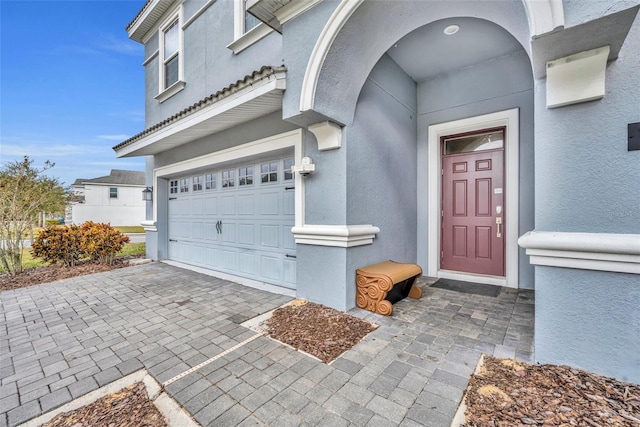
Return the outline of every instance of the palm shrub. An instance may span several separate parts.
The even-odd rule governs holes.
[[[87,221],[80,227],[81,239],[81,245],[85,255],[94,260],[100,263],[109,265],[113,264],[116,255],[122,248],[125,243],[129,242],[129,237],[116,230],[108,224],[100,223],[95,223],[91,221]]]
[[[71,267],[75,265],[84,253],[82,242],[82,236],[80,227],[73,225],[67,226],[48,226],[38,233],[32,244],[31,249],[32,255],[51,263],[56,263]]]

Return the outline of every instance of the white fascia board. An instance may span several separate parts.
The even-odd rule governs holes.
[[[640,274],[640,235],[636,234],[583,233],[563,232],[541,232],[531,231],[522,236],[518,241],[519,245],[525,249],[530,258],[531,264],[558,267]]]
[[[376,234],[380,232],[380,229],[370,224],[364,225],[310,225],[306,225],[293,227],[291,230],[294,235],[296,244],[304,244],[324,246],[345,247],[351,247],[372,244]]]
[[[301,14],[305,12],[320,2],[322,0],[296,0],[287,4],[281,8],[275,11],[274,14],[278,21],[283,24],[293,19]]]
[[[283,92],[286,86],[284,74],[280,75],[271,76],[268,82],[260,82],[254,83],[223,99],[211,105],[191,114],[184,119],[175,122],[131,144],[124,147],[116,152],[116,157],[123,157],[131,154],[146,147],[210,119],[213,119],[223,113],[238,107],[254,99],[272,92]]]

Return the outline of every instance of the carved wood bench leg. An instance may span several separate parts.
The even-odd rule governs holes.
[[[411,288],[409,293],[409,297],[414,299],[418,299],[421,298],[422,294],[422,290],[414,284]]]

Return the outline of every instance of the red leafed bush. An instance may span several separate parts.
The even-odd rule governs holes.
[[[41,258],[48,262],[62,264],[66,266],[74,266],[78,261],[84,252],[82,245],[82,234],[79,226],[73,225],[67,226],[49,226],[40,232],[34,240],[31,249],[33,256]]]
[[[125,243],[129,242],[129,237],[116,230],[108,224],[100,223],[95,223],[88,221],[80,226],[82,247],[85,254],[93,260],[96,260],[101,263],[111,265],[113,262],[118,251],[120,251]]]

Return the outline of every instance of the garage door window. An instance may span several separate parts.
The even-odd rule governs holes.
[[[189,182],[188,178],[183,178],[181,179],[180,180],[180,193],[188,193],[189,191]]]
[[[212,173],[213,174],[206,174],[205,177],[205,189],[208,190],[215,190],[217,186],[217,175]]]
[[[239,178],[238,180],[239,186],[243,186],[252,185],[253,183],[253,166],[246,166],[248,167],[243,167],[239,168],[239,175],[238,173]]]
[[[277,182],[277,178],[278,166],[277,162],[270,162],[261,164],[261,182],[264,183]]]
[[[222,188],[231,188],[235,187],[235,171],[236,170],[232,169],[231,170],[227,170],[222,172]]]
[[[203,176],[195,176],[193,177],[192,178],[192,190],[195,192],[202,191],[203,189]]]
[[[169,190],[170,194],[177,194],[178,192],[178,180],[171,180],[170,183]]]
[[[291,158],[284,160],[284,181],[293,180],[293,174],[291,170],[292,167],[295,161]]]

